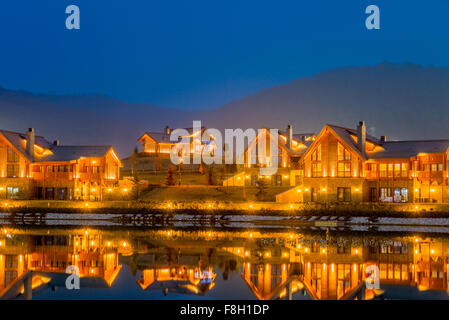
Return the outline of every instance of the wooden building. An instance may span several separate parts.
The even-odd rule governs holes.
[[[32,127],[26,133],[22,133],[0,130],[0,196],[9,199],[18,199],[85,200],[101,200],[104,189],[115,186],[119,180],[119,170],[122,164],[112,146],[61,146],[58,141],[51,143],[41,136],[36,136]]]
[[[436,203],[449,202],[448,180],[449,176],[449,140],[388,141],[384,135],[379,139],[366,134],[365,122],[360,122],[356,129],[352,129],[326,124],[317,137],[301,157],[300,165],[303,175],[302,184],[278,196],[277,201],[312,202],[362,202],[417,203],[421,202]]]

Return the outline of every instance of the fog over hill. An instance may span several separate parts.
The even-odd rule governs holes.
[[[291,123],[295,132],[318,132],[325,123],[354,127],[359,120],[366,120],[369,133],[377,136],[387,135],[389,140],[404,139],[426,139],[449,138],[449,68],[425,67],[410,64],[402,65],[383,63],[375,66],[338,68],[283,84],[231,102],[213,110],[203,111],[192,111],[163,108],[146,103],[136,104],[118,100],[102,95],[39,95],[26,92],[0,89],[0,128],[9,130],[24,131],[29,127],[34,127],[37,134],[53,139],[60,139],[63,144],[114,144],[121,157],[127,157],[137,143],[137,138],[146,130],[161,130],[167,124],[173,127],[191,126],[192,120],[202,120],[204,125],[221,129],[227,128],[269,127],[283,129]]]

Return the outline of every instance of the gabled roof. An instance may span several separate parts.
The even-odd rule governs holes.
[[[382,143],[381,147],[376,149],[371,152],[367,152],[367,156],[371,159],[390,158],[409,158],[414,157],[421,153],[444,153],[448,150],[449,146],[449,139],[444,140],[424,140],[402,141],[394,141],[386,142]]]
[[[18,151],[27,159],[30,161],[33,161],[33,157],[29,155],[26,151],[26,143],[23,142],[26,140],[26,134],[22,133],[9,131],[5,130],[0,130],[0,134],[4,136],[11,144]],[[44,148],[49,149],[54,145],[41,136],[35,136],[35,144],[39,146]]]
[[[445,153],[449,148],[449,139],[441,140],[422,140],[400,141],[392,141],[382,142],[381,140],[369,135],[366,136],[366,141],[375,145],[375,149],[372,151],[366,151],[366,155],[363,155],[361,151],[359,150],[356,142],[352,136],[357,136],[357,130],[352,129],[329,124],[326,124],[319,135],[321,134],[326,127],[332,130],[344,143],[358,154],[363,160],[390,158],[409,158],[414,157],[421,153]]]
[[[77,160],[82,157],[103,157],[112,149],[116,157],[116,154],[111,145],[95,146],[58,146],[51,143],[41,136],[35,136],[35,145],[39,146],[50,151],[48,154],[36,157],[29,155],[26,151],[26,134],[4,130],[0,130],[0,134],[24,157],[31,162],[63,161],[68,161]],[[118,162],[121,164],[121,160],[117,157]]]
[[[146,135],[147,135],[158,143],[176,143],[181,142],[181,137],[178,138],[178,141],[171,141],[170,138],[170,134],[166,134],[165,132],[161,132],[147,131],[142,136],[138,138],[138,141],[142,141],[140,140]],[[194,128],[192,127],[187,127],[185,128],[179,128],[185,130],[190,134],[194,133]],[[201,126],[201,132],[203,132],[207,128],[203,126],[202,128]],[[170,129],[170,133],[171,132],[176,129]]]
[[[106,153],[113,147],[110,145],[103,146],[53,146],[51,150],[53,154],[39,159],[39,161],[67,161],[76,160],[82,157],[102,157],[106,155]]]

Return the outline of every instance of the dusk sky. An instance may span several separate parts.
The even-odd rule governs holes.
[[[373,65],[385,61],[449,67],[449,2],[445,0],[425,1],[268,1],[264,0],[126,1],[86,0],[68,1],[0,0],[0,86],[9,89],[21,89],[38,93],[77,94],[98,93],[133,102],[148,102],[160,106],[176,108],[214,108],[240,97],[305,76],[313,75],[323,70],[343,66]],[[71,4],[79,5],[81,13],[81,30],[67,30],[65,26],[65,8]],[[365,25],[365,8],[372,3],[380,7],[380,30],[366,30]]]

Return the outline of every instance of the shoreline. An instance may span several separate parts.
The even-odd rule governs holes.
[[[1,200],[0,205],[0,213],[32,214],[61,213],[115,214],[128,215],[146,214],[150,215],[163,214],[171,215],[176,214],[183,214],[209,216],[224,216],[233,215],[256,216],[318,216],[369,217],[373,218],[382,217],[413,218],[449,218],[449,204],[394,204],[372,203],[343,204],[327,203],[291,203],[263,202],[229,202],[207,201],[203,202],[193,201],[107,201],[100,202],[90,201],[6,200]]]

